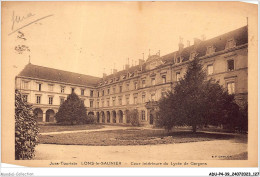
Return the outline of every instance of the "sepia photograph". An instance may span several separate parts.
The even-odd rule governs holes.
[[[2,62],[2,111],[1,120],[2,162],[27,167],[258,167],[258,118],[257,114],[258,96],[257,90],[258,74],[258,5],[242,2],[140,2],[35,2],[2,2]]]

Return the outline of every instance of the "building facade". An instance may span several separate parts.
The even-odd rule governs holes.
[[[175,85],[178,81],[185,74],[188,63],[197,56],[207,73],[208,78],[213,78],[226,88],[230,94],[235,94],[236,101],[240,104],[247,101],[248,89],[248,28],[246,26],[208,40],[194,39],[194,45],[189,44],[185,47],[181,40],[179,44],[179,50],[164,56],[160,56],[160,52],[145,59],[140,59],[138,65],[133,66],[125,65],[125,69],[118,72],[114,69],[112,74],[109,75],[103,74],[103,78],[94,77],[35,65],[29,63],[16,78],[16,89],[20,90],[27,101],[33,106],[35,113],[38,117],[38,121],[49,122],[55,121],[55,115],[59,107],[69,94],[73,91],[81,98],[87,108],[87,113],[96,115],[99,123],[119,123],[125,124],[129,123],[127,112],[134,109],[138,110],[139,119],[142,124],[154,124],[153,112],[157,109],[157,101],[168,91],[173,91]]]

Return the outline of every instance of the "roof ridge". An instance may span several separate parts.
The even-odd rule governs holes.
[[[101,79],[101,77],[94,76],[80,73],[73,72],[65,70],[58,69],[44,66],[37,65],[30,63],[28,63],[25,67],[29,65],[30,65],[43,68],[55,70],[59,71],[64,72],[75,74],[84,75],[85,76],[89,76],[94,78]],[[20,75],[22,71],[18,74]]]

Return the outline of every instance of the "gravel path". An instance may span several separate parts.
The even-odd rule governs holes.
[[[150,145],[134,146],[92,146],[70,145],[62,145],[40,144],[36,147],[36,155],[35,160],[60,160],[73,159],[78,160],[80,159],[90,161],[96,161],[100,160],[104,161],[114,159],[117,161],[132,160],[142,159],[142,161],[147,160],[175,160],[212,160],[223,159],[232,156],[247,152],[247,143],[239,143],[232,140],[215,140],[213,141],[208,141],[187,143],[173,144]]]
[[[106,126],[103,128],[98,129],[82,130],[68,131],[52,132],[40,133],[40,135],[48,135],[63,134],[72,133],[87,132],[92,132],[103,131],[118,130],[122,130],[132,128],[132,127],[115,126],[114,126]]]

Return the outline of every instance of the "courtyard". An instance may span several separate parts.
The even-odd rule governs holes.
[[[247,160],[247,135],[239,134],[208,131],[199,131],[193,134],[188,128],[177,128],[170,132],[165,130],[146,127],[113,126],[107,125],[88,125],[66,126],[44,125],[40,126],[39,144],[36,148],[35,160],[50,160],[78,158],[84,158],[93,159],[102,157],[102,159],[117,158],[124,160],[124,158],[137,158],[141,156],[147,160],[152,160],[156,155],[156,159],[160,158],[166,160],[174,159],[187,160],[207,160],[228,159],[233,160],[238,159],[243,160]],[[82,153],[87,154],[85,158]]]

